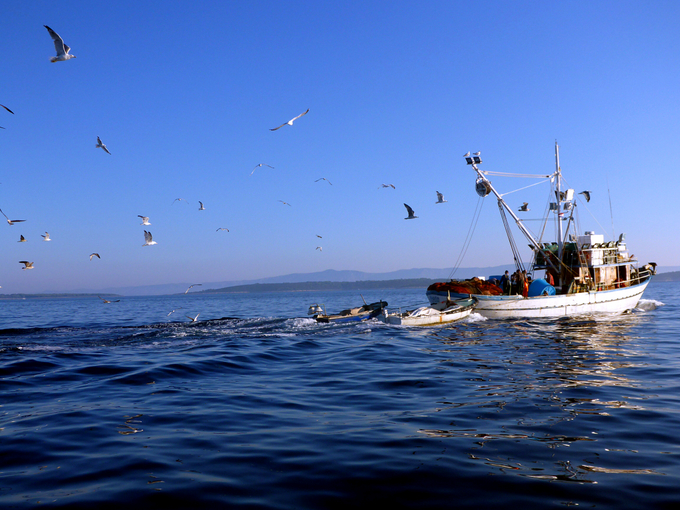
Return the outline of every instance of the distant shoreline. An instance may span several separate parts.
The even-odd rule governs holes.
[[[433,279],[425,278],[415,278],[413,279],[378,280],[371,280],[347,282],[316,281],[288,283],[262,283],[225,287],[217,289],[209,289],[190,293],[195,295],[222,294],[284,292],[309,292],[355,290],[400,289],[426,288],[433,283],[446,280],[446,278]],[[124,295],[107,293],[94,294],[88,293],[42,293],[38,294],[0,294],[0,300],[42,299],[75,298],[125,297]],[[656,274],[652,282],[680,282],[680,271]],[[170,296],[182,295],[183,293],[164,294]]]

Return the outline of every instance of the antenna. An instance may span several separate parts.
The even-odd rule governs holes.
[[[609,202],[610,210],[610,215],[612,227],[612,239],[616,238],[615,237],[615,232],[613,218],[613,211],[612,206],[611,197],[608,180],[608,176],[607,179],[607,186]]]

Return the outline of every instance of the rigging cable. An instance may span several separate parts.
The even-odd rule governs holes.
[[[498,205],[501,216],[506,232],[513,254],[515,265],[518,271],[524,271],[524,266],[520,254],[513,237],[507,219],[502,203],[499,199]]]
[[[460,266],[470,244],[477,223],[481,214],[481,210],[483,205],[483,197],[479,197],[478,200],[475,211],[473,215],[472,221],[462,247],[459,255],[449,275],[449,279],[452,279],[454,275]]]

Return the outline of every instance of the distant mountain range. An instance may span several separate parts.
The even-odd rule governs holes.
[[[269,284],[315,282],[340,282],[379,281],[409,279],[429,279],[446,280],[450,278],[452,268],[416,268],[382,273],[372,273],[353,270],[328,270],[311,273],[298,273],[252,280],[212,282],[202,282],[201,287],[194,287],[191,292],[197,292],[223,288],[256,284]],[[174,283],[157,285],[128,287],[111,287],[95,291],[103,294],[128,295],[163,295],[184,293],[191,284],[187,283]],[[453,278],[462,279],[478,276],[501,275],[506,269],[514,272],[514,265],[507,265],[482,268],[459,268]],[[80,289],[73,292],[84,293],[93,293],[93,290]]]
[[[415,268],[381,273],[372,273],[353,270],[328,270],[311,273],[298,273],[259,279],[237,281],[203,282],[201,286],[192,288],[192,293],[198,291],[221,290],[225,288],[257,284],[273,284],[315,282],[349,282],[424,279],[439,280],[448,280],[451,276],[452,268]],[[184,293],[191,284],[187,283],[172,283],[159,285],[127,287],[116,287],[94,290],[90,289],[74,291],[74,293],[93,293],[123,295],[163,295]],[[500,266],[486,267],[458,268],[452,278],[463,279],[479,276],[501,275],[505,270],[514,271],[514,263]],[[656,281],[680,281],[680,266],[657,267]]]

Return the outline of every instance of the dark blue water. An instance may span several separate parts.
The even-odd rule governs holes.
[[[105,304],[97,298],[0,301],[0,507],[137,508],[482,508],[514,505],[518,508],[664,508],[680,501],[680,362],[679,283],[651,283],[639,308],[629,315],[544,321],[490,321],[476,317],[444,327],[413,330],[375,322],[345,325],[318,324],[305,317],[309,305],[320,301],[332,312],[362,303],[355,292],[123,297],[119,303]],[[383,299],[395,306],[426,304],[424,290],[363,293],[368,302]],[[185,317],[199,314],[199,322],[192,323]]]

